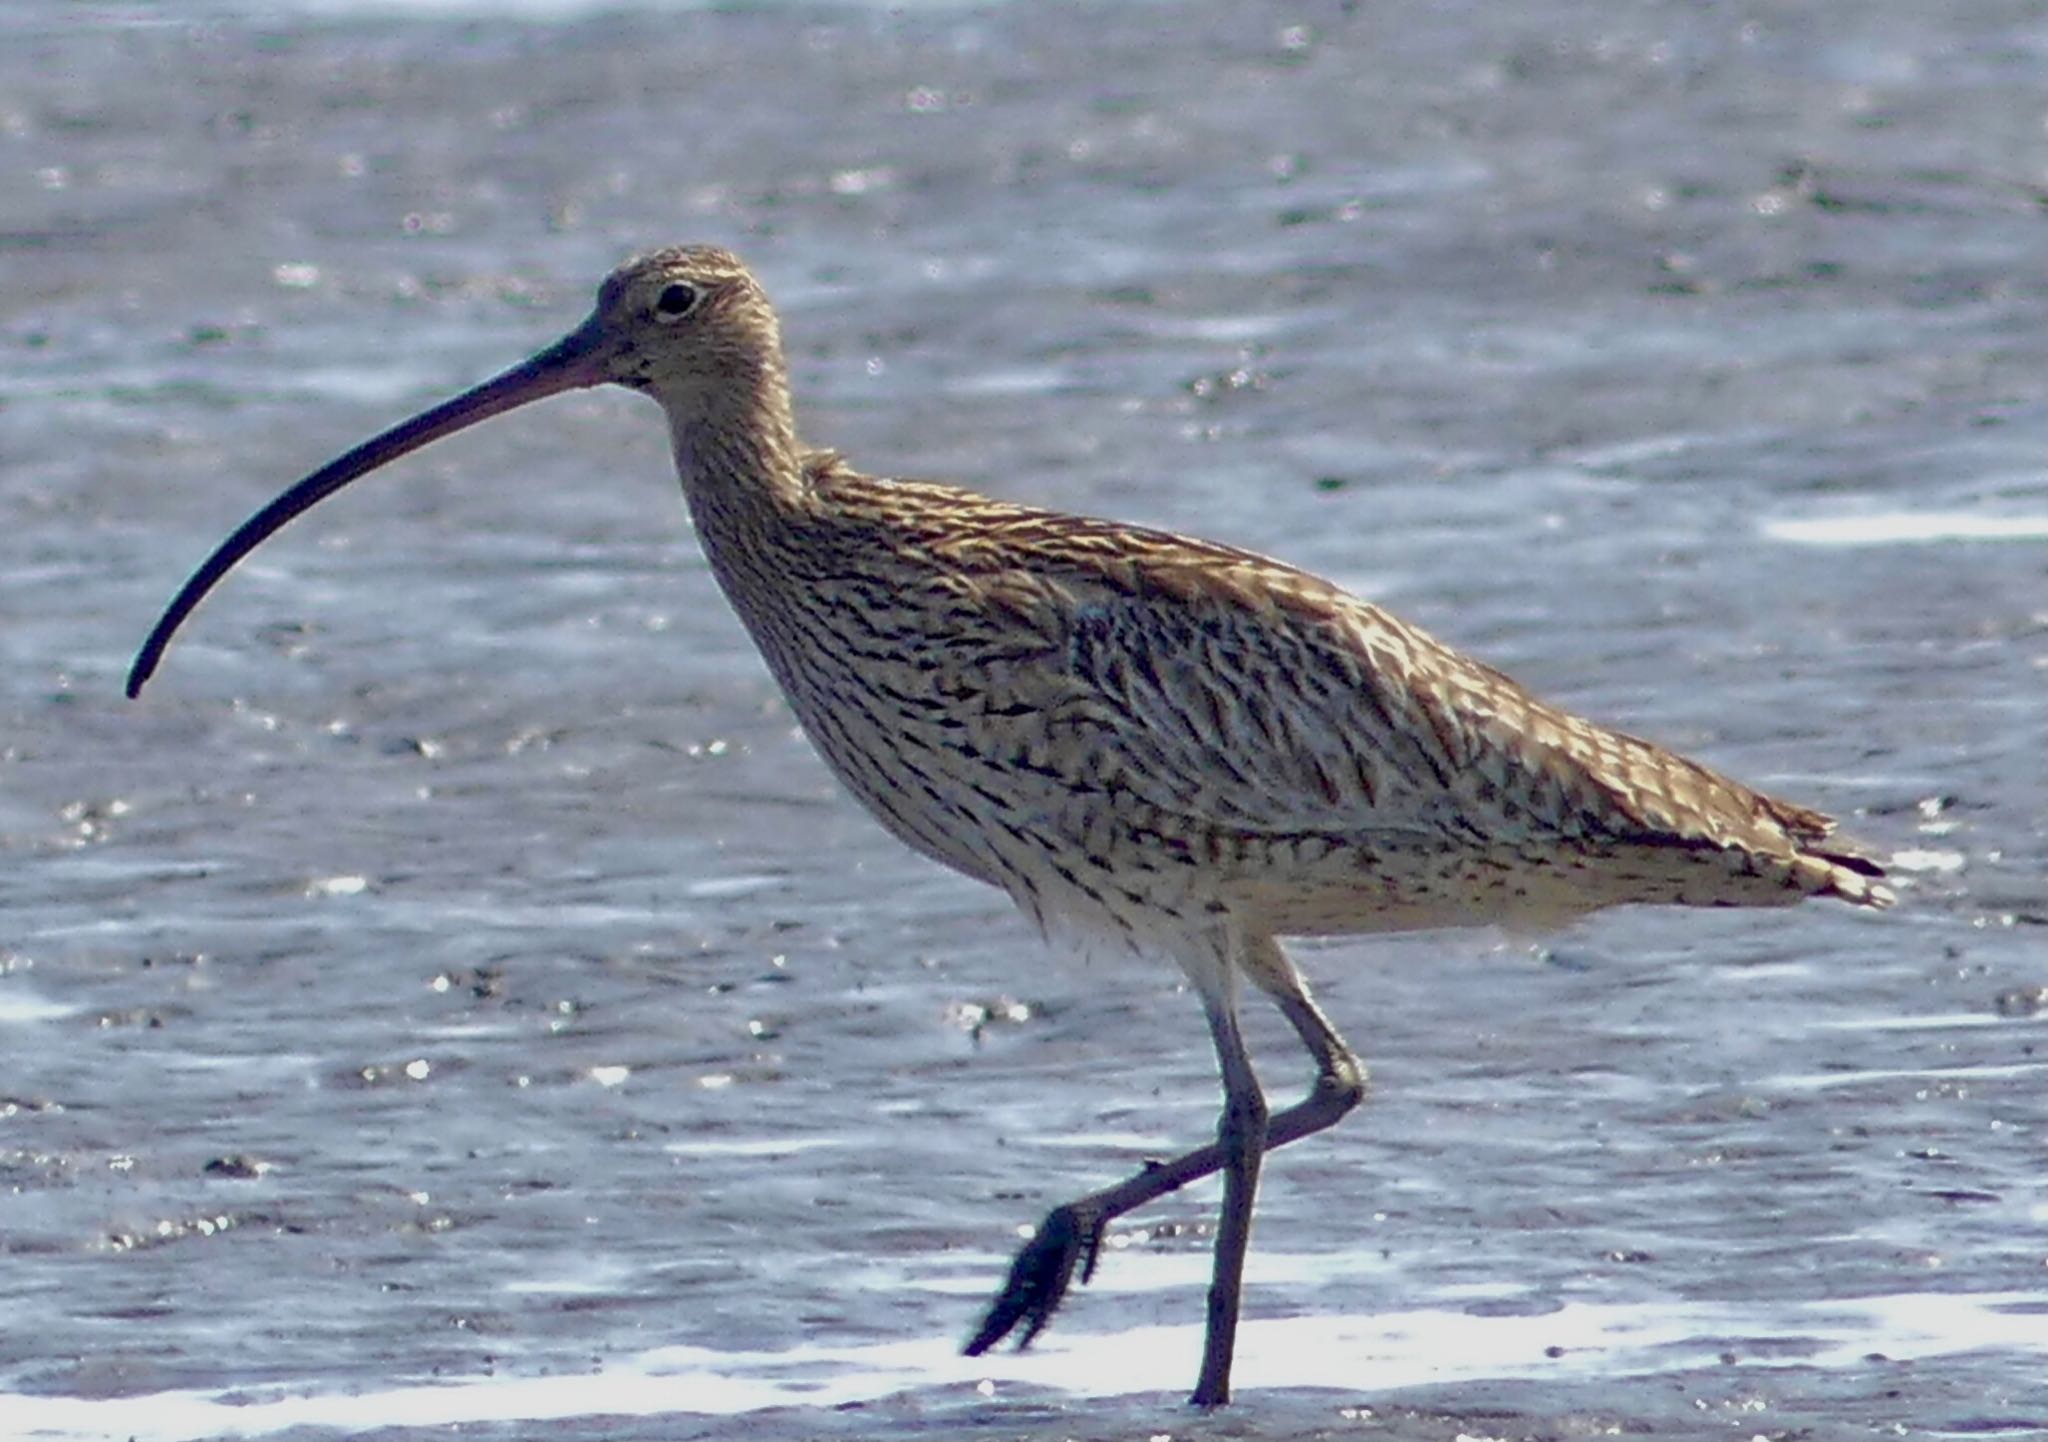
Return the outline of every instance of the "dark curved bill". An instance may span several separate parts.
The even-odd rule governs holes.
[[[594,320],[528,360],[454,398],[398,424],[340,456],[286,490],[239,526],[186,581],[155,625],[134,660],[126,681],[126,696],[135,698],[156,670],[174,634],[216,584],[245,556],[292,520],[358,478],[437,439],[524,404],[571,389],[593,386],[604,381],[598,362],[598,333]]]

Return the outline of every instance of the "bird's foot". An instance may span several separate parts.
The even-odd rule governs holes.
[[[1064,1298],[1078,1264],[1083,1285],[1091,1279],[1099,1256],[1106,1217],[1071,1204],[1053,1208],[1031,1240],[1018,1253],[1005,1284],[976,1335],[963,1348],[964,1355],[981,1355],[1021,1325],[1017,1349],[1026,1349],[1049,1322]]]

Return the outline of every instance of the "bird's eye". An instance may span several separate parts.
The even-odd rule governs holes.
[[[658,320],[671,321],[684,317],[694,309],[700,298],[698,290],[692,286],[684,283],[671,283],[660,292],[655,305],[655,314]]]

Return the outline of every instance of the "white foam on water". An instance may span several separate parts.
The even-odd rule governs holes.
[[[143,1442],[268,1437],[296,1428],[342,1432],[669,1414],[736,1416],[768,1408],[845,1406],[908,1391],[967,1386],[999,1400],[1009,1383],[1094,1397],[1183,1391],[1200,1347],[1199,1327],[1185,1324],[1047,1341],[1031,1353],[964,1358],[950,1336],[848,1347],[802,1347],[783,1352],[727,1352],[695,1347],[660,1347],[576,1376],[496,1377],[342,1392],[296,1392],[290,1386],[214,1391],[188,1390],[104,1399],[0,1394],[0,1410],[17,1438],[64,1442],[120,1436]],[[1798,1366],[1856,1366],[1873,1351],[1901,1361],[1927,1359],[1988,1347],[2048,1352],[2048,1316],[2031,1293],[1912,1293],[1754,1310],[1738,1304],[1571,1305],[1530,1316],[1475,1316],[1463,1310],[1424,1309],[1367,1315],[1322,1315],[1249,1322],[1241,1331],[1236,1380],[1241,1395],[1265,1388],[1317,1388],[1376,1393],[1398,1388],[1507,1377],[1570,1380],[1718,1365],[1732,1337],[1786,1337],[1789,1323],[1814,1344]]]
[[[1790,1073],[1762,1078],[1757,1085],[1781,1090],[1818,1092],[1846,1087],[1872,1085],[1898,1081],[1921,1082],[1930,1085],[1950,1085],[1967,1082],[2026,1078],[2037,1075],[2048,1077],[2048,1060],[2021,1063],[1917,1069],[1875,1069],[1822,1073]]]
[[[74,1014],[79,1008],[54,1002],[36,994],[11,985],[0,992],[0,1023],[31,1023],[63,1018]]]
[[[1965,540],[2048,540],[2048,514],[2000,516],[1967,511],[1892,512],[1765,520],[1760,529],[1768,538],[1793,544],[1837,547],[1912,544]]]
[[[825,1136],[801,1136],[795,1137],[684,1140],[664,1144],[662,1150],[672,1155],[776,1158],[793,1156],[812,1151],[842,1147],[848,1144],[844,1139]]]
[[[1814,1030],[1889,1033],[1899,1033],[1967,1029],[1980,1029],[2011,1026],[2014,1019],[1991,1010],[1978,1012],[1933,1013],[1922,1016],[1875,1015],[1841,1019],[1815,1019],[1806,1024]]]

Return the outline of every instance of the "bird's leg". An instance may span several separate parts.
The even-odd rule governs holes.
[[[1079,1268],[1083,1285],[1092,1278],[1105,1229],[1112,1220],[1224,1167],[1224,1152],[1220,1140],[1163,1162],[1153,1162],[1122,1182],[1053,1209],[1017,1257],[1007,1279],[975,1337],[963,1349],[969,1355],[980,1355],[1022,1325],[1018,1347],[1026,1347],[1051,1320]],[[1245,945],[1243,959],[1248,976],[1271,996],[1316,1061],[1316,1079],[1307,1097],[1270,1117],[1265,1148],[1271,1150],[1330,1127],[1361,1103],[1367,1092],[1367,1071],[1313,1000],[1287,956],[1272,939],[1254,937]]]
[[[1316,1066],[1316,1080],[1306,1098],[1272,1118],[1268,1141],[1269,1149],[1331,1126],[1364,1101],[1370,1081],[1365,1067],[1314,1000],[1305,982],[1278,942],[1270,936],[1255,936],[1247,939],[1243,954],[1245,971],[1262,990],[1266,991],[1311,1054]]]
[[[1232,995],[1205,999],[1224,1086],[1225,1102],[1219,1125],[1218,1140],[1224,1174],[1224,1187],[1208,1301],[1204,1356],[1192,1403],[1203,1408],[1224,1405],[1229,1399],[1229,1382],[1241,1297],[1243,1268],[1248,1249],[1259,1171],[1267,1141],[1268,1110],[1240,1032]]]

